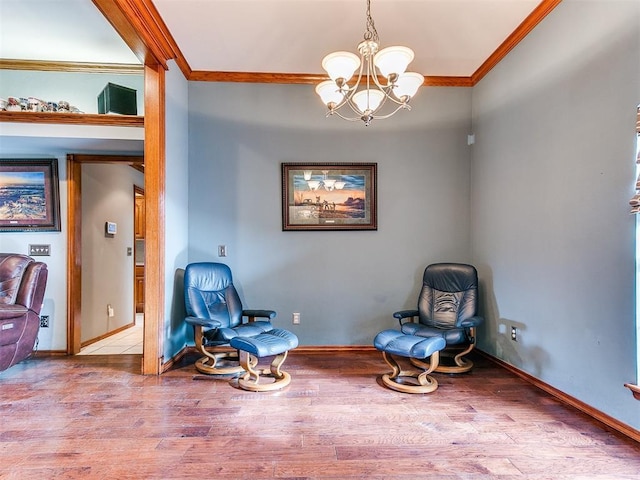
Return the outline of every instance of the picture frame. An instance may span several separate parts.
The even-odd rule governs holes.
[[[0,159],[0,232],[60,231],[60,208],[59,183],[57,159]]]
[[[351,230],[377,230],[377,163],[282,163],[282,231]]]

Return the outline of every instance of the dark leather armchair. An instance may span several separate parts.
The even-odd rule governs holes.
[[[47,265],[28,256],[17,254],[0,254],[0,371],[8,368],[30,356],[34,349],[40,324],[39,314],[42,306],[48,273]]]
[[[184,320],[194,327],[194,338],[196,347],[203,355],[195,364],[197,370],[204,374],[215,375],[226,375],[244,372],[243,368],[238,362],[237,351],[229,346],[231,339],[238,336],[253,337],[273,329],[270,320],[276,317],[276,312],[271,310],[249,310],[243,309],[242,303],[234,286],[230,268],[223,263],[201,262],[187,265],[184,278],[185,303],[187,316]],[[255,320],[261,318],[266,320]]]
[[[478,287],[478,278],[476,268],[470,265],[454,263],[440,263],[427,266],[423,276],[423,284],[418,301],[418,309],[400,311],[392,314],[400,323],[402,333],[422,337],[443,337],[447,344],[440,354],[440,362],[434,371],[445,373],[460,373],[470,371],[474,364],[465,356],[471,352],[476,343],[476,328],[483,322],[483,318],[477,315]],[[453,356],[453,361],[445,362]]]

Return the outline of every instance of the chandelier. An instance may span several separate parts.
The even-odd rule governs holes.
[[[372,120],[389,118],[401,109],[410,110],[409,101],[416,94],[418,89],[424,82],[424,77],[416,72],[404,72],[414,57],[414,53],[410,48],[402,46],[392,46],[379,50],[379,39],[370,10],[370,0],[367,0],[366,27],[363,40],[357,47],[361,57],[349,52],[341,51],[331,53],[322,59],[322,65],[331,79],[321,83],[314,89],[328,108],[327,116],[335,114],[343,119],[351,121],[363,120],[367,127]],[[351,109],[355,117],[345,115],[338,110],[347,105]],[[348,83],[358,68],[359,72],[354,85],[350,87]],[[382,113],[383,107],[387,101],[393,104],[390,111],[385,108],[386,113]],[[387,80],[384,86],[378,79],[378,72]],[[362,80],[363,86],[359,88]]]

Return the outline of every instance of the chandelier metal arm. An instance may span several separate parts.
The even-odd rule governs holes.
[[[363,75],[364,64],[361,62],[357,79],[352,87],[348,87],[346,81],[343,87],[341,87],[341,92],[343,92],[344,97],[343,101],[334,107],[334,111],[340,108],[344,105],[348,103],[352,109],[354,105],[351,100],[353,96],[356,92],[358,88]],[[340,115],[339,115],[342,118],[346,118]]]
[[[398,105],[392,112],[384,115],[374,115],[373,114],[372,119],[380,120],[388,118],[395,114],[398,110],[404,109],[411,110],[411,106],[406,103]]]
[[[332,115],[336,115],[341,119],[353,122],[360,121],[362,120],[361,117],[350,117],[344,116],[341,112],[336,109],[332,110],[329,110],[326,115],[326,117],[328,117]]]
[[[398,110],[403,109],[411,110],[411,106],[407,103],[398,105],[392,112],[384,115],[372,115],[371,118],[376,120],[380,120],[388,118],[395,114]],[[348,117],[344,115],[336,109],[327,112],[325,116],[328,117],[332,115],[336,115],[341,119],[353,122],[362,121],[362,117]]]
[[[401,100],[398,100],[392,95],[395,84],[391,83],[387,85],[382,85],[379,81],[375,73],[372,77],[375,84],[385,95],[386,99],[390,99],[390,100],[398,105],[402,105],[406,103]],[[366,86],[369,88],[369,85]]]

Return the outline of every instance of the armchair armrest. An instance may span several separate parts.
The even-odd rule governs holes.
[[[475,316],[468,318],[461,322],[459,326],[464,328],[475,327],[483,323],[484,319],[483,317],[478,316]]]
[[[413,321],[413,318],[418,316],[419,314],[418,310],[414,309],[410,310],[406,310],[400,311],[393,313],[393,317],[397,319],[398,319],[400,326],[404,325],[403,324],[403,320],[409,318]]]
[[[266,318],[270,320],[276,317],[276,312],[272,310],[256,310],[248,309],[242,311],[242,315],[249,318],[249,322],[253,322],[257,318]]]
[[[22,305],[14,304],[2,304],[0,307],[0,320],[5,320],[21,318],[29,311],[28,308]]]
[[[189,324],[195,326],[200,326],[210,328],[220,328],[222,324],[216,320],[190,316],[185,318],[185,321]]]

